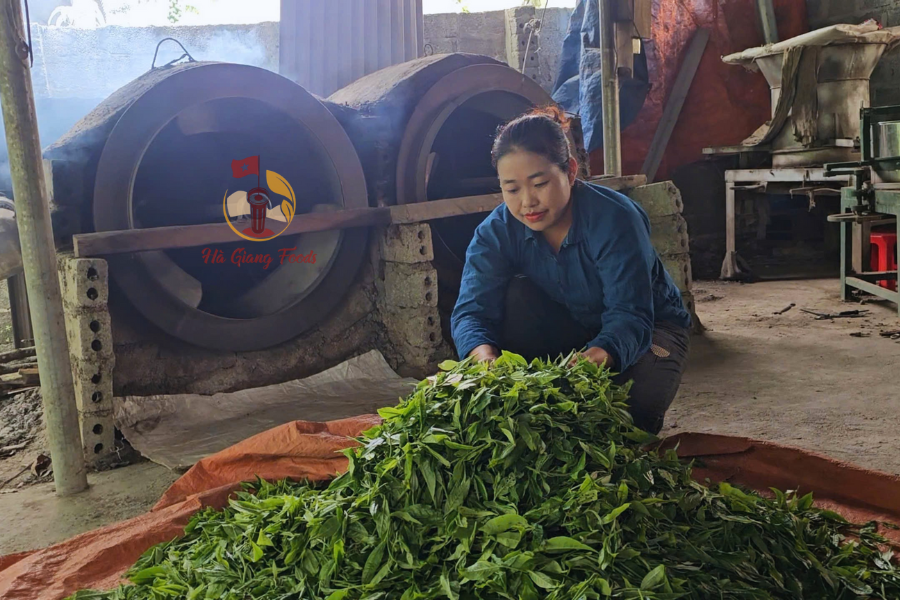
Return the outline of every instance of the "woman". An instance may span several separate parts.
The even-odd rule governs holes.
[[[491,158],[499,176],[504,202],[479,225],[468,249],[459,298],[451,317],[451,331],[459,356],[493,361],[503,349],[531,358],[556,358],[577,349],[587,360],[614,370],[619,385],[633,379],[629,403],[635,425],[654,434],[661,430],[665,415],[679,387],[689,345],[691,319],[679,292],[651,244],[649,220],[642,208],[620,193],[576,179],[577,165],[569,147],[565,117],[556,108],[536,110],[505,125],[495,139]]]

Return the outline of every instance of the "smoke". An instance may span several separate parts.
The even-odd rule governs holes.
[[[240,31],[234,31],[220,27],[205,27],[201,29],[210,30],[211,35],[203,41],[203,45],[198,47],[192,54],[197,60],[217,61],[257,66],[277,71],[277,56],[267,50],[263,37],[266,32],[261,31],[254,27],[242,26]],[[278,29],[273,27],[274,38],[272,41],[277,42]]]
[[[69,131],[75,124],[115,91],[147,72],[151,67],[156,52],[156,68],[183,57],[184,51],[176,42],[166,41],[157,49],[157,45],[166,38],[178,40],[195,60],[245,64],[277,71],[278,24],[271,22],[252,25],[231,25],[176,27],[128,27],[114,26],[91,28],[32,26],[34,57],[32,78],[41,144],[45,149]],[[0,121],[0,193],[12,194],[5,131]]]

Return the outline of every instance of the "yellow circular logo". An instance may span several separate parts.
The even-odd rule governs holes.
[[[265,173],[268,189],[258,186],[246,192],[237,191],[229,195],[227,189],[223,198],[223,213],[230,228],[240,237],[249,241],[260,242],[269,241],[282,234],[289,227],[296,212],[296,199],[292,188],[287,180],[276,172],[267,170]],[[258,156],[240,161],[233,161],[232,168],[237,178],[247,174],[258,174]],[[278,197],[282,198],[280,203],[276,202]]]

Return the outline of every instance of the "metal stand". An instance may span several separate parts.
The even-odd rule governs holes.
[[[31,317],[24,274],[20,273],[7,280],[8,295],[10,303],[10,312],[12,320],[12,327],[13,341],[16,349],[34,346],[34,334],[31,321]]]
[[[735,210],[736,195],[740,191],[767,191],[772,183],[793,194],[801,194],[805,197],[812,198],[819,194],[839,194],[841,187],[854,184],[852,175],[831,176],[826,177],[822,167],[811,168],[730,170],[725,172],[726,186],[726,253],[721,270],[721,278],[726,280],[743,278],[750,275],[749,267],[736,251]]]
[[[841,230],[841,297],[844,302],[852,299],[853,290],[859,290],[896,303],[900,314],[900,291],[896,292],[879,286],[876,282],[887,280],[897,280],[898,271],[880,272],[871,272],[869,265],[869,234],[873,226],[893,223],[896,230],[900,217],[900,184],[880,184],[875,193],[874,207],[877,214],[866,217],[849,218],[840,222]],[[860,203],[853,188],[846,188],[842,190],[841,209],[842,215],[853,216],[853,209]]]
[[[40,373],[44,415],[57,495],[68,496],[85,490],[88,485],[81,443],[71,366],[68,348],[46,183],[43,168],[22,8],[19,2],[5,2],[0,13],[0,98],[5,128],[22,259],[33,323],[36,351]]]

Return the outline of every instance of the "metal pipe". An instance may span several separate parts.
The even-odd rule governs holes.
[[[779,38],[773,3],[773,0],[757,0],[758,11],[760,18],[764,39],[766,44],[773,44],[779,42]]]
[[[10,168],[27,290],[31,305],[36,351],[41,379],[43,406],[57,495],[64,497],[87,489],[86,469],[81,440],[68,348],[46,183],[44,176],[29,62],[30,55],[25,33],[20,0],[3,0],[0,8],[0,94],[7,141]]]
[[[12,319],[12,331],[15,348],[24,348],[34,346],[34,336],[24,274],[20,273],[6,280],[10,305],[10,312]]]
[[[601,64],[602,92],[604,156],[604,170],[607,175],[621,176],[622,172],[618,72],[616,52],[615,11],[614,4],[615,0],[598,0],[600,8]]]

